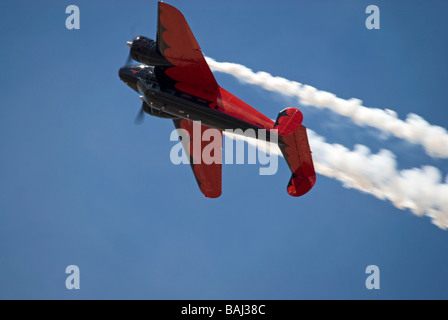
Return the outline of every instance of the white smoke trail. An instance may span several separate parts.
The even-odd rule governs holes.
[[[344,100],[331,93],[319,90],[313,87],[279,77],[275,77],[265,72],[254,72],[245,66],[233,63],[228,63],[218,62],[206,56],[206,60],[212,70],[230,74],[248,83],[262,86],[265,90],[275,91],[288,96],[297,97],[301,104],[331,109],[341,115],[349,117],[354,120],[357,124],[371,126],[392,134],[396,136],[417,144],[421,144],[429,155],[433,157],[448,158],[448,134],[447,130],[439,126],[435,126],[430,124],[420,116],[410,113],[404,121],[397,118],[397,114],[393,111],[388,109],[369,108],[362,105],[362,101],[357,99]]]
[[[357,144],[352,151],[342,145],[327,143],[324,138],[318,135],[311,130],[307,129],[311,148],[313,153],[313,159],[316,171],[320,174],[341,181],[345,187],[356,189],[374,196],[379,199],[391,201],[394,206],[402,210],[407,209],[419,216],[425,215],[431,218],[433,223],[442,229],[448,229],[448,175],[444,183],[442,183],[442,175],[437,168],[430,166],[398,171],[395,156],[391,151],[383,149],[376,154],[372,154],[367,146]],[[242,139],[264,150],[268,147],[258,140],[224,132],[229,137],[235,139]],[[281,152],[277,145],[270,144],[270,152],[282,156]]]

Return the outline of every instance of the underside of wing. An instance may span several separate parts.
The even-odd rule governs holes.
[[[186,20],[182,13],[177,9],[163,2],[159,2],[158,16],[157,47],[160,52],[173,66],[165,69],[165,74],[176,82],[175,86],[179,90],[209,100],[215,100],[217,93],[218,85],[214,77]]]
[[[173,122],[182,141],[182,145],[188,158],[199,187],[202,193],[207,197],[212,198],[216,198],[220,196],[222,192],[222,131],[204,126],[199,123],[184,119],[174,119]]]

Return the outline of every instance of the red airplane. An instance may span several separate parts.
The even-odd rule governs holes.
[[[288,108],[280,112],[275,122],[250,106],[218,85],[183,14],[177,8],[159,1],[158,10],[157,41],[141,36],[128,43],[130,47],[130,56],[126,65],[119,70],[120,79],[141,95],[143,102],[141,110],[136,120],[141,121],[145,113],[158,117],[172,119],[176,128],[186,130],[191,141],[182,138],[182,144],[189,160],[201,192],[208,198],[218,198],[222,192],[222,162],[207,164],[200,159],[194,147],[194,121],[200,121],[201,126],[200,134],[211,127],[218,130],[222,147],[222,131],[240,129],[244,132],[248,129],[254,129],[256,134],[262,129],[266,129],[268,142],[270,137],[277,136],[279,146],[292,172],[287,189],[289,195],[297,197],[306,193],[315,185],[316,177],[306,131],[302,124],[303,116],[298,109]],[[201,153],[209,143],[203,141],[200,145]],[[131,64],[130,58],[142,64],[136,65]]]

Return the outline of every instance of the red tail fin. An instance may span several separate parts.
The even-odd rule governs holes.
[[[288,194],[297,197],[305,194],[313,187],[316,181],[316,176],[306,131],[306,128],[301,124],[303,119],[302,113],[298,109],[292,108],[287,108],[279,113],[274,128],[278,130],[280,148],[292,172],[292,175],[287,188]]]

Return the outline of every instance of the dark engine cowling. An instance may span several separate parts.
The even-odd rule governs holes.
[[[157,43],[153,40],[143,36],[137,36],[133,41],[131,45],[130,54],[133,59],[144,64],[154,66],[170,66],[171,64],[167,61],[163,55],[161,55],[157,47]]]

